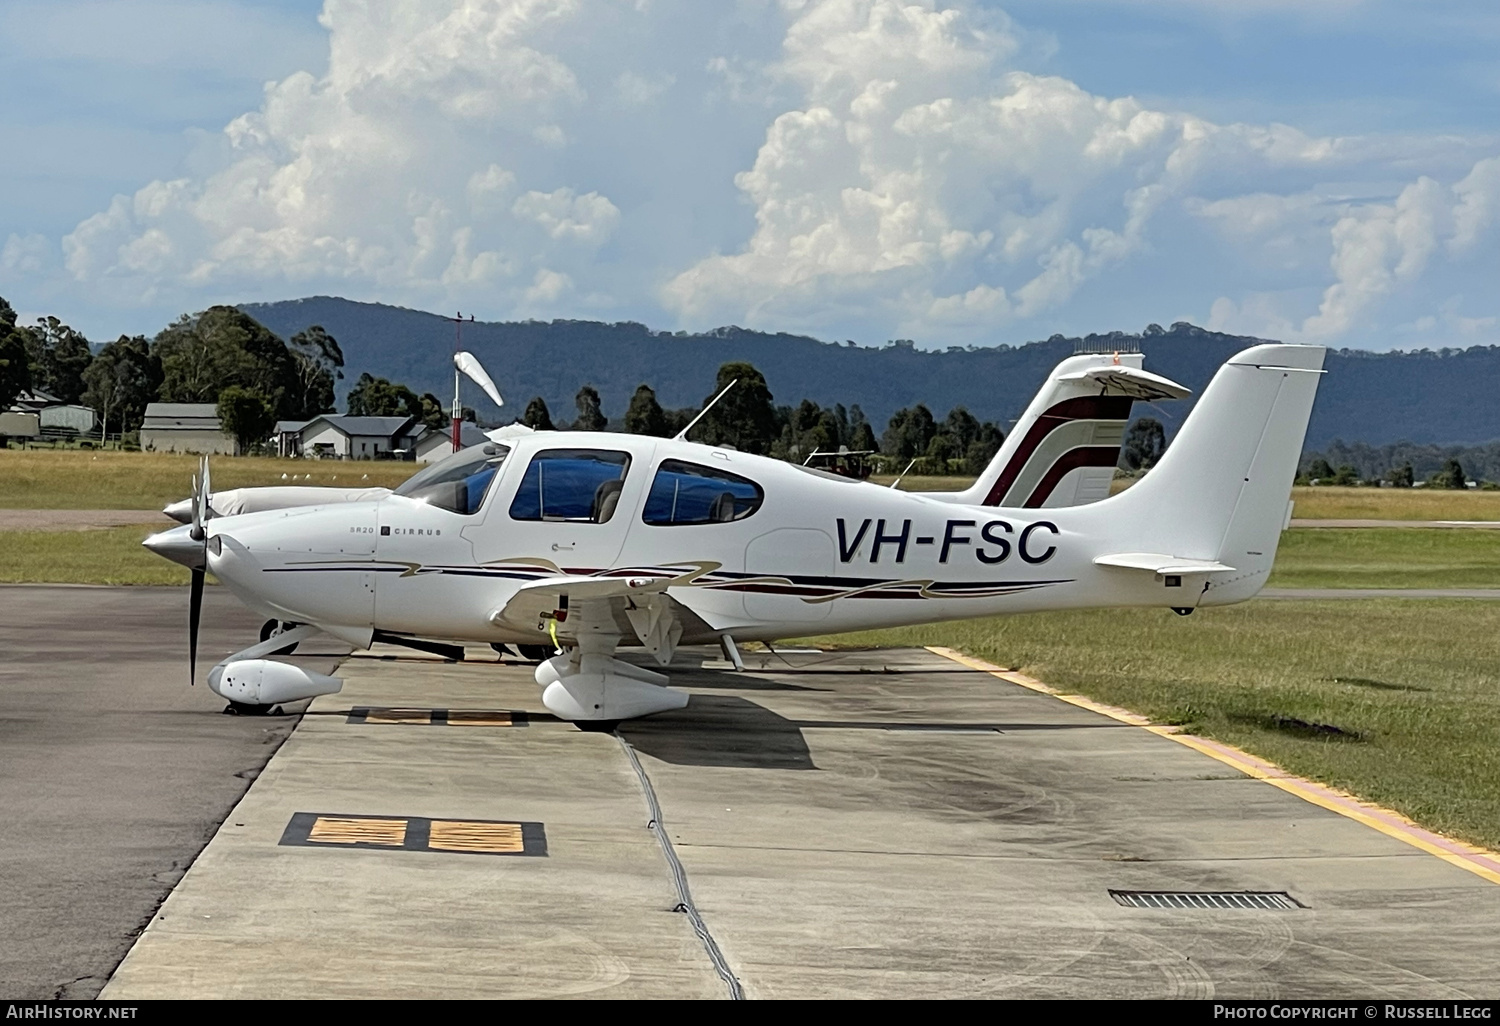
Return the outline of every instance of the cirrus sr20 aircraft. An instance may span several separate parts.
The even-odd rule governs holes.
[[[561,718],[593,728],[686,705],[689,695],[668,687],[666,675],[616,658],[619,645],[640,646],[666,667],[679,644],[717,642],[737,661],[735,643],[1042,610],[1157,606],[1181,612],[1253,598],[1271,571],[1324,356],[1322,347],[1270,344],[1241,351],[1218,371],[1160,463],[1132,489],[1085,505],[1048,505],[1044,477],[1060,483],[1092,457],[1034,456],[1071,418],[1025,434],[1036,444],[1008,484],[987,473],[970,492],[941,496],[902,492],[771,459],[676,439],[597,432],[539,432],[464,450],[383,498],[211,517],[207,463],[195,489],[191,523],[147,538],[146,547],[193,568],[189,642],[194,654],[204,572],[211,572],[249,608],[297,627],[225,659],[208,673],[211,690],[246,711],[339,691],[342,681],[266,657],[320,631],[362,648],[377,640],[423,647],[424,640],[546,646],[559,652],[535,670],[544,705]],[[1130,387],[1084,371],[1075,383],[1085,393]],[[996,460],[1002,477],[1015,462],[1016,430]],[[1037,481],[1018,488],[1027,463],[1038,460]]]

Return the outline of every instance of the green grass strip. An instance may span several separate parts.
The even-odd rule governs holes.
[[[91,530],[44,532],[32,531],[0,532],[0,583],[59,583],[125,585],[184,585],[189,583],[190,571],[143,548],[139,543],[149,534],[161,529],[160,525]]]
[[[1500,588],[1500,531],[1473,529],[1378,528],[1374,529],[1308,529],[1283,532],[1268,587],[1293,588]]]

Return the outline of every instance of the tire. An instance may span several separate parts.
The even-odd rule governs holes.
[[[270,715],[273,710],[273,706],[260,705],[236,702],[231,700],[223,711],[227,714],[249,716],[263,716]]]
[[[265,621],[260,630],[260,642],[266,642],[274,635],[290,629],[293,625],[274,619]],[[272,655],[289,655],[296,651],[299,643],[294,642],[288,646],[270,653]]]

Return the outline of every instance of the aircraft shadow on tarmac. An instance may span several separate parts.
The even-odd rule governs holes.
[[[799,724],[738,695],[694,694],[686,708],[644,719],[622,723],[617,731],[638,750],[664,762],[679,765],[794,770],[817,770]]]
[[[686,708],[620,724],[617,732],[640,751],[669,764],[787,770],[816,770],[804,731],[821,729],[872,730],[999,735],[1012,732],[1121,727],[1108,719],[1095,724],[1053,722],[1009,723],[882,720],[795,720],[783,716],[750,699],[739,695],[704,693],[704,689],[827,691],[756,678],[749,675],[699,669],[680,676],[673,682],[695,690]]]

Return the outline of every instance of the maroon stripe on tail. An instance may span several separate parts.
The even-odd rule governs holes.
[[[1023,504],[1023,508],[1040,508],[1068,472],[1081,467],[1114,467],[1119,459],[1119,448],[1115,446],[1087,446],[1073,449],[1064,454],[1056,461]]]
[[[981,504],[997,507],[1032,455],[1048,434],[1069,421],[1088,419],[1127,421],[1129,417],[1133,401],[1130,397],[1114,396],[1085,396],[1064,400],[1054,405],[1044,412],[1028,430],[1013,456],[1003,469]],[[1117,455],[1110,462],[1115,462]]]

